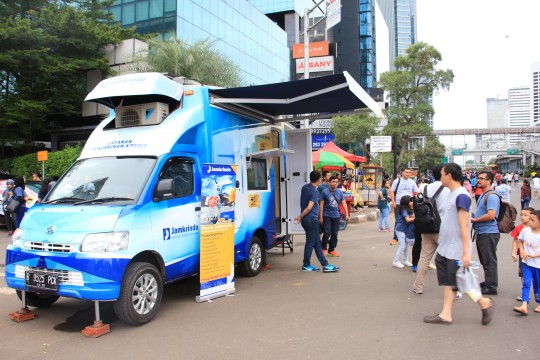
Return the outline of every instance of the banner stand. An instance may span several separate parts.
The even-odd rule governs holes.
[[[199,303],[220,297],[235,294],[234,271],[234,220],[236,189],[236,179],[237,165],[203,164],[201,194],[200,233],[200,294],[194,299]]]

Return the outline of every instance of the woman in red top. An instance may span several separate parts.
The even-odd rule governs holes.
[[[525,179],[521,188],[521,209],[523,209],[529,207],[530,202],[531,198],[531,189],[529,181]]]

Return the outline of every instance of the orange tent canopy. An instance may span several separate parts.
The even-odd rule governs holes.
[[[360,162],[365,163],[366,161],[366,157],[362,156],[358,156],[350,153],[344,150],[339,147],[332,141],[330,141],[323,147],[320,150],[334,153],[339,155],[354,163],[355,162]]]

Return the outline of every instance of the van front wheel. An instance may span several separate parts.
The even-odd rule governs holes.
[[[250,245],[248,258],[240,263],[239,262],[238,270],[240,274],[244,276],[251,277],[258,275],[262,268],[264,259],[264,252],[261,240],[257,236],[253,236]]]
[[[121,321],[131,325],[142,325],[148,322],[154,317],[157,312],[161,302],[163,290],[163,282],[160,272],[152,264],[141,262],[136,262],[129,265],[123,279],[119,298],[114,304],[115,313]]]

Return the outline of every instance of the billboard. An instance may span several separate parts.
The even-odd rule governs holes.
[[[329,41],[318,41],[316,42],[309,42],[309,56],[311,57],[324,56],[329,55]],[[304,43],[298,44],[293,44],[293,59],[298,59],[304,57]]]
[[[309,72],[334,72],[334,56],[325,56],[323,57],[309,58]],[[304,73],[305,68],[305,64],[304,59],[296,59],[296,73]]]

